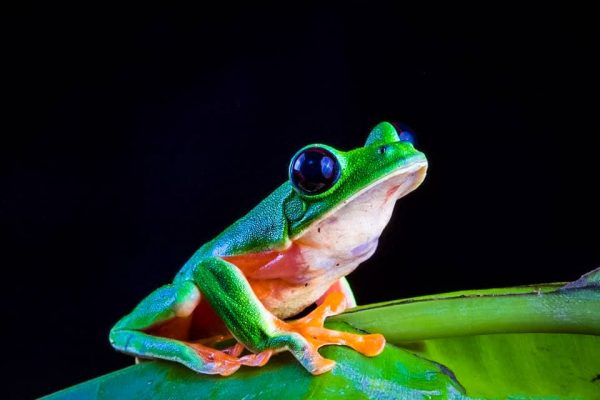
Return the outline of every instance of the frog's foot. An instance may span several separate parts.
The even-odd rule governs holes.
[[[245,347],[240,343],[236,341],[236,343],[230,347],[222,348],[222,343],[233,339],[233,335],[227,334],[229,335],[216,335],[211,337],[200,339],[193,342],[208,347],[215,348],[219,348],[224,353],[229,355],[233,357],[239,357],[242,353]]]
[[[318,348],[325,345],[345,345],[350,347],[364,355],[371,357],[378,355],[383,351],[385,344],[385,338],[380,334],[357,334],[332,330],[323,327],[325,320],[328,316],[336,315],[342,313],[346,308],[347,303],[345,295],[340,292],[333,292],[326,297],[323,303],[307,316],[295,321],[288,323],[292,328],[301,334],[311,342]]]
[[[237,342],[236,344],[230,347],[223,350],[223,352],[230,355],[234,357],[239,357],[242,353],[243,352],[245,347],[241,343]]]
[[[295,321],[288,322],[278,321],[277,323],[279,330],[302,337],[303,346],[297,349],[293,345],[287,344],[288,348],[311,373],[318,374],[328,371],[334,367],[335,362],[324,358],[316,351],[321,347],[327,345],[344,345],[350,347],[364,355],[371,357],[379,354],[383,351],[385,344],[385,338],[379,334],[370,334],[362,335],[328,329],[323,327],[326,317],[343,312],[346,307],[346,299],[341,292],[333,292],[327,296],[323,303],[307,316]]]
[[[273,354],[273,350],[268,350],[255,354],[248,354],[240,357],[246,348],[241,342],[236,342],[235,344],[220,351],[232,357],[239,357],[238,360],[241,365],[256,367],[260,367],[265,365]],[[217,335],[212,337],[203,339],[196,342],[206,346],[214,347],[223,342],[232,339],[233,335]]]
[[[242,364],[237,356],[228,354],[224,351],[220,351],[197,343],[187,343],[187,345],[193,349],[202,360],[202,371],[198,371],[206,373],[209,368],[211,374],[218,374],[224,376],[229,376],[238,370]]]
[[[269,361],[270,357],[274,354],[274,350],[268,350],[255,354],[251,354],[244,356],[239,359],[242,365],[258,367],[262,367]]]

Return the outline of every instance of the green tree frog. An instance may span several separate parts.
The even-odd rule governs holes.
[[[140,302],[131,313],[120,319],[110,332],[110,343],[118,350],[142,359],[162,359],[180,363],[199,373],[229,375],[242,366],[263,366],[275,352],[289,351],[311,374],[320,374],[333,369],[335,362],[321,356],[317,350],[323,345],[346,345],[367,356],[377,356],[383,349],[386,340],[379,334],[356,334],[326,329],[323,325],[326,317],[337,314],[357,304],[345,277],[374,253],[381,233],[390,219],[396,200],[415,189],[425,178],[427,163],[425,155],[415,149],[411,140],[390,123],[382,122],[371,131],[364,146],[347,152],[322,144],[307,145],[294,155],[289,166],[289,180],[280,186],[247,214],[203,246],[186,262],[170,284],[160,287]],[[315,303],[317,307],[305,317],[288,320]]]

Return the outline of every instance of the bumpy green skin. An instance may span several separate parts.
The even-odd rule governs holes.
[[[181,315],[181,309],[192,308],[200,295],[208,301],[233,335],[248,348],[255,351],[286,348],[310,371],[314,370],[311,360],[311,348],[301,336],[277,331],[271,315],[254,294],[248,282],[239,269],[220,257],[284,249],[308,227],[354,194],[392,172],[425,160],[425,156],[407,142],[400,142],[397,133],[391,124],[384,122],[373,129],[364,146],[346,153],[325,145],[318,145],[334,153],[340,163],[341,173],[339,179],[330,189],[317,195],[305,195],[296,191],[288,180],[246,215],[232,225],[211,241],[202,246],[182,268],[172,284],[159,288],[142,301],[133,311],[118,322],[111,331],[110,340],[115,349],[141,357],[166,359],[181,363],[194,370],[205,373],[214,373],[215,366],[200,357],[186,345],[175,340],[148,335],[142,330]]]
[[[364,146],[348,152],[344,152],[323,144],[317,144],[333,153],[340,160],[341,176],[333,187],[322,193],[315,195],[307,195],[297,192],[289,181],[285,182],[246,215],[233,224],[214,239],[201,247],[183,268],[181,274],[185,275],[187,269],[193,269],[198,261],[208,256],[217,256],[236,255],[261,251],[285,248],[290,238],[298,236],[309,226],[330,210],[373,182],[398,169],[425,160],[424,154],[416,150],[410,142],[400,142],[394,126],[383,121],[372,130]],[[381,154],[379,149],[386,145],[386,152]],[[312,144],[300,149],[298,153],[304,149],[316,145]]]

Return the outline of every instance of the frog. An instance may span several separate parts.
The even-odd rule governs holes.
[[[342,151],[328,145],[318,143],[305,146],[294,154],[288,167],[288,179],[248,213],[198,249],[176,274],[172,282],[153,291],[111,328],[109,336],[110,343],[118,351],[134,356],[138,361],[157,359],[178,363],[201,374],[231,375],[242,366],[263,367],[274,354],[288,351],[311,374],[318,375],[333,369],[337,362],[321,355],[318,350],[323,346],[344,345],[370,358],[383,352],[387,340],[379,333],[352,333],[324,327],[325,319],[357,305],[346,276],[375,252],[380,236],[390,219],[397,200],[417,188],[425,179],[428,163],[426,156],[415,148],[412,134],[384,121],[371,130],[364,145],[349,151]]]

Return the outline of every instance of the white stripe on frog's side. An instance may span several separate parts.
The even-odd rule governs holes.
[[[345,201],[339,206],[311,225],[297,237],[291,240],[298,248],[294,280],[286,279],[291,285],[275,297],[263,299],[265,307],[281,318],[292,316],[314,302],[334,283],[340,278],[347,275],[375,252],[381,234],[391,217],[396,200],[418,187],[425,177],[427,164],[419,163],[397,171],[375,182]]]

